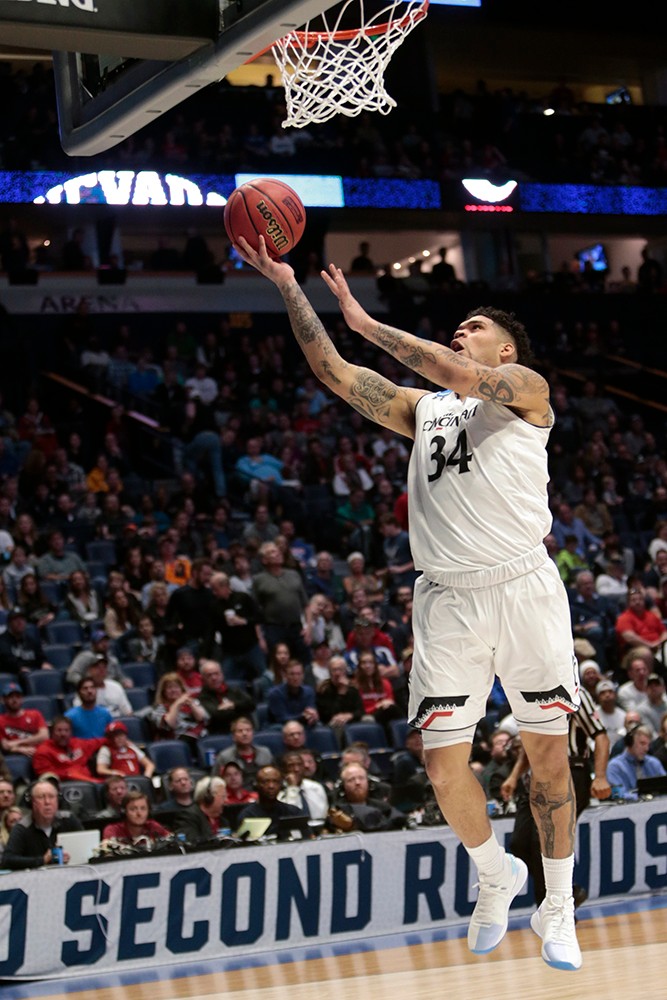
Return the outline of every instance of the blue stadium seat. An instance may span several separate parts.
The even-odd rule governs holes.
[[[157,773],[162,774],[174,767],[185,767],[190,768],[194,762],[189,748],[185,742],[178,740],[164,740],[151,742],[145,748],[151,759],[155,764]]]
[[[136,687],[132,689],[126,689],[125,692],[134,713],[151,705],[151,692],[146,688]]]
[[[65,620],[60,621],[56,620],[46,626],[45,631],[47,639],[50,644],[66,644],[72,646],[82,646],[85,640],[85,635],[82,627],[78,622]]]
[[[376,722],[359,722],[357,723],[349,723],[344,726],[344,734],[346,745],[350,744],[357,741],[362,741],[366,743],[370,750],[375,749],[387,749],[388,745],[384,728]]]
[[[268,703],[260,703],[256,705],[255,714],[254,712],[257,722],[257,729],[263,729],[268,723]]]
[[[286,750],[283,740],[281,731],[277,730],[260,730],[255,734],[254,743],[265,747],[270,750],[274,757],[280,757]]]
[[[133,681],[135,687],[151,689],[155,689],[156,677],[155,668],[153,664],[145,662],[131,662],[129,663],[121,662],[121,669],[126,676]]]
[[[198,761],[202,768],[209,770],[211,765],[207,762],[207,755],[209,751],[214,751],[216,755],[223,749],[225,749],[233,743],[233,739],[231,735],[227,734],[218,734],[200,738],[198,741],[197,747]]]
[[[104,562],[91,560],[86,562],[86,569],[91,582],[96,579],[101,579],[106,580],[107,576],[107,569]]]
[[[312,750],[319,754],[328,753],[340,753],[340,747],[337,737],[333,729],[323,725],[307,729],[306,734],[306,746]]]
[[[60,582],[53,580],[40,580],[39,585],[41,593],[48,603],[58,606],[62,604],[64,595],[62,586]]]
[[[64,685],[64,675],[58,670],[33,670],[24,675],[27,694],[59,698],[63,696],[65,692]]]
[[[150,732],[147,723],[139,716],[131,715],[133,716],[121,716],[113,721],[119,721],[124,723],[128,731],[128,737],[131,742],[142,746],[150,741]]]
[[[58,643],[56,644],[47,644],[43,645],[43,650],[46,661],[59,671],[66,671],[71,664],[76,654],[72,647],[68,644]]]
[[[402,749],[405,744],[405,738],[408,732],[411,728],[406,720],[399,719],[397,720],[391,720],[389,725],[392,745],[397,749]]]
[[[87,562],[102,562],[107,569],[116,564],[118,560],[115,543],[111,541],[101,540],[87,542],[85,549]]]
[[[62,709],[58,698],[41,695],[28,695],[24,697],[22,704],[24,708],[28,708],[35,709],[41,713],[47,724],[50,724],[55,716],[60,714]]]
[[[14,784],[21,783],[28,783],[35,779],[32,769],[31,759],[21,754],[9,754],[5,756],[4,761],[9,771]]]

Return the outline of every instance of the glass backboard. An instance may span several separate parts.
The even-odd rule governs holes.
[[[221,79],[292,30],[296,29],[331,5],[334,0],[214,0],[217,4],[218,27],[216,40],[202,45],[182,58],[142,58],[123,49],[124,45],[114,37],[114,44],[101,55],[99,42],[94,53],[58,51],[53,53],[61,144],[69,155],[95,155],[115,146],[199,90]],[[210,0],[177,0],[185,6]]]

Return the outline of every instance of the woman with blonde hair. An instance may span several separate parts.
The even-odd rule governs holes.
[[[187,743],[194,749],[199,738],[207,734],[208,713],[196,698],[189,693],[181,677],[175,672],[168,672],[161,677],[157,687],[154,704],[148,716],[149,721],[154,731],[154,739],[180,739]]]

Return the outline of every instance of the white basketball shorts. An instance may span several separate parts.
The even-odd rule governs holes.
[[[422,576],[416,581],[413,610],[414,653],[410,677],[409,723],[422,731],[426,748],[460,741],[471,740],[477,723],[486,713],[486,703],[497,674],[519,728],[536,733],[562,734],[568,731],[568,715],[579,708],[579,677],[575,658],[567,597],[555,565],[549,559],[535,569],[504,581],[483,585],[494,573],[474,574],[480,585],[466,586],[436,583]]]

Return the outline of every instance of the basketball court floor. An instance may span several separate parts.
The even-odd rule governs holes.
[[[581,908],[578,932],[584,956],[584,967],[576,974],[549,969],[539,957],[539,941],[529,929],[527,917],[513,918],[506,938],[494,954],[480,958],[467,951],[464,926],[413,934],[363,940],[329,946],[307,947],[261,955],[128,973],[45,982],[0,985],[1,1000],[24,1000],[41,997],[58,1000],[206,1000],[223,995],[226,1000],[393,1000],[403,997],[417,997],[421,1000],[638,1000],[667,1000],[667,895],[644,898],[627,898]]]

